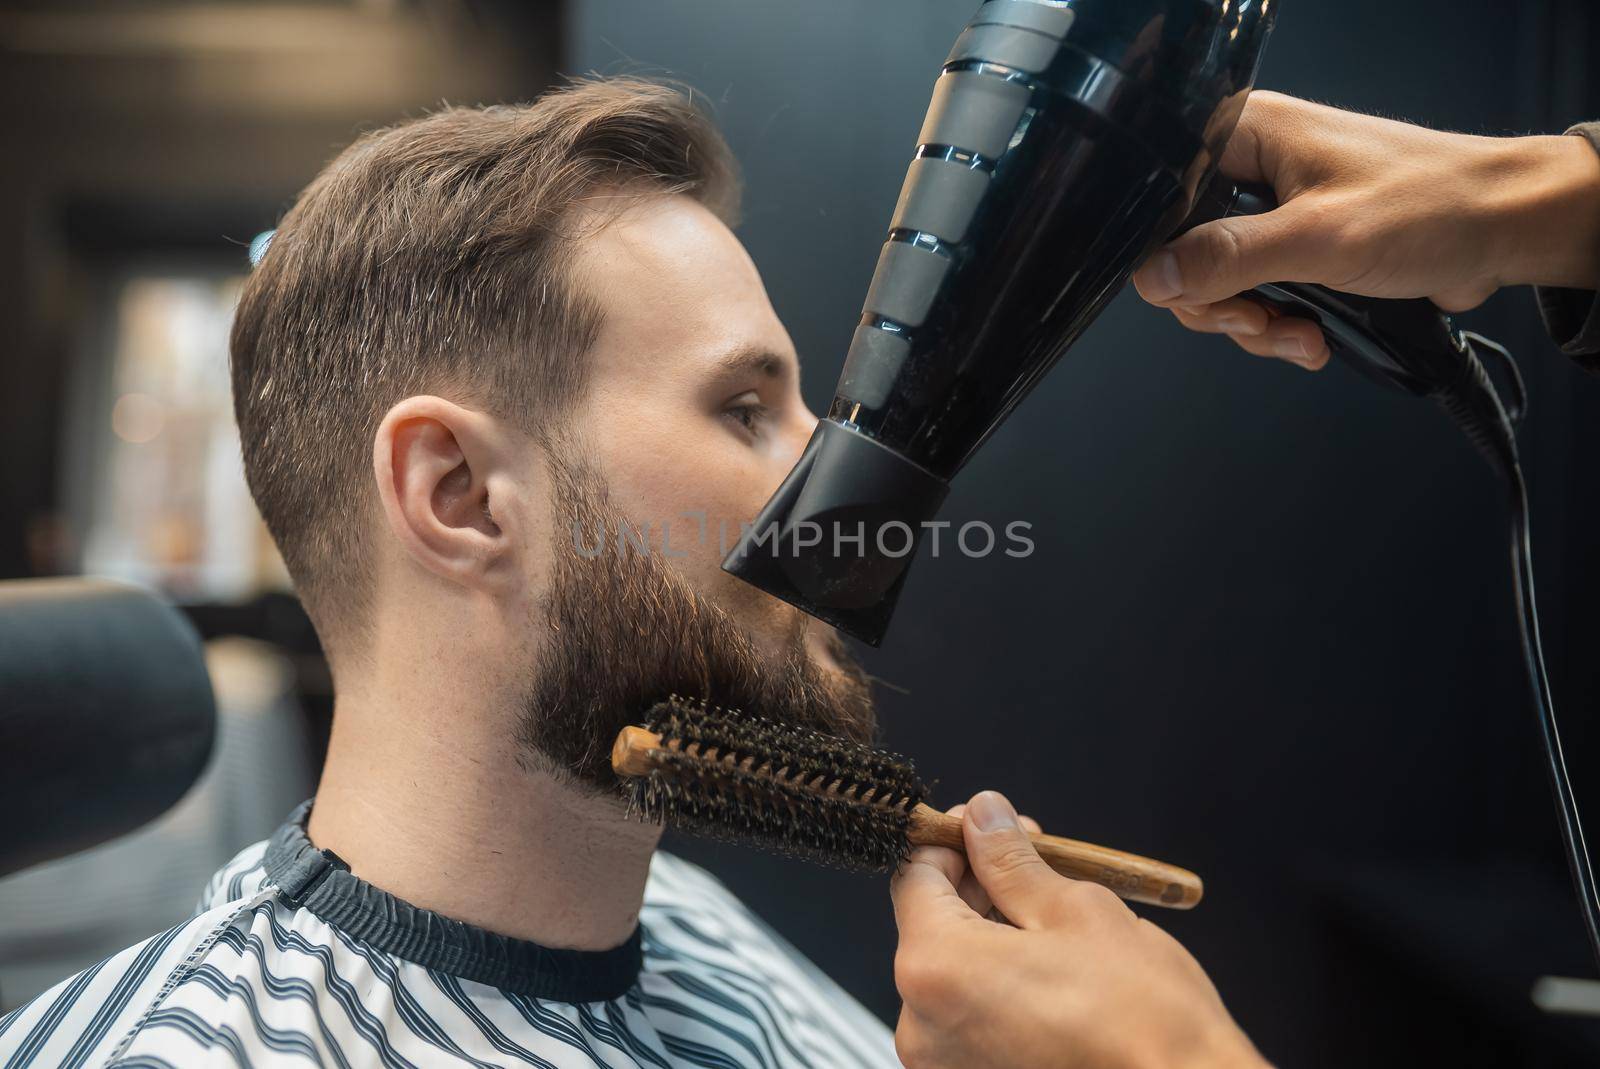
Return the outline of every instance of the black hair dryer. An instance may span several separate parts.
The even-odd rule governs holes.
[[[1270,191],[1244,190],[1212,175],[1253,83],[1277,0],[989,0],[960,34],[938,80],[831,406],[795,468],[725,560],[723,569],[875,646],[884,636],[924,527],[938,511],[954,475],[1104,308],[1144,257],[1183,229],[1224,215],[1271,209]],[[1433,394],[1437,378],[1470,374],[1471,346],[1428,301],[1378,301],[1285,283],[1257,291],[1262,300],[1321,322],[1335,352],[1372,377],[1415,393]]]

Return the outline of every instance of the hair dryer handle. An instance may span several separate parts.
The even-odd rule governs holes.
[[[1428,299],[1384,299],[1351,294],[1308,283],[1280,282],[1255,287],[1251,296],[1278,313],[1313,319],[1322,329],[1332,352],[1360,373],[1377,382],[1421,397],[1433,393],[1438,383],[1455,379],[1467,348],[1449,317]],[[1208,186],[1177,233],[1221,218],[1265,213],[1278,207],[1272,188],[1254,184],[1237,184],[1219,174]]]
[[[1333,354],[1372,381],[1437,401],[1495,469],[1512,478],[1518,465],[1514,426],[1526,402],[1521,377],[1509,353],[1494,341],[1455,329],[1449,317],[1428,299],[1384,299],[1344,293],[1317,284],[1280,282],[1255,287],[1252,296],[1280,313],[1310,318],[1320,325]],[[1179,233],[1220,218],[1268,212],[1278,205],[1270,187],[1239,184],[1218,175],[1199,198]],[[1507,378],[1513,399],[1506,406],[1480,359],[1479,350],[1494,355]]]

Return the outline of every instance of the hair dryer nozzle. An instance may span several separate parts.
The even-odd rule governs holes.
[[[947,493],[949,484],[893,451],[840,422],[821,420],[800,460],[722,564],[724,570],[875,647],[881,642],[921,539],[924,522],[935,516]]]

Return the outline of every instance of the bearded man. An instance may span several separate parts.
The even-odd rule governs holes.
[[[795,349],[733,232],[738,183],[723,139],[682,94],[647,82],[582,82],[527,106],[453,109],[364,136],[321,172],[286,216],[244,289],[231,339],[234,398],[248,483],[327,651],[337,694],[332,737],[317,794],[270,841],[247,848],[211,881],[195,919],[87,970],[0,1022],[0,1060],[19,1065],[213,1065],[896,1066],[890,1032],[701,870],[657,851],[660,828],[627,819],[606,760],[616,732],[669,692],[698,695],[860,740],[874,733],[868,687],[831,630],[719,571],[723,545],[756,513],[798,457],[817,420],[801,399]]]

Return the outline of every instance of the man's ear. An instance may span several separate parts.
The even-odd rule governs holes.
[[[477,589],[490,588],[503,573],[513,547],[495,519],[490,485],[501,485],[509,448],[493,418],[435,396],[411,396],[395,404],[383,417],[373,441],[373,462],[379,499],[389,528],[410,559],[443,578]]]

